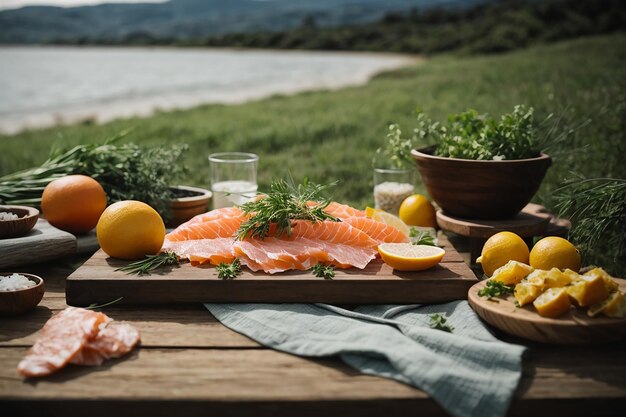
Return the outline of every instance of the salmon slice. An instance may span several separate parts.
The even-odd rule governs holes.
[[[215,209],[210,211],[206,213],[201,214],[194,217],[187,222],[182,225],[192,224],[196,223],[200,223],[217,219],[222,218],[232,218],[245,216],[244,215],[243,211],[237,207],[224,207],[226,208]]]
[[[173,252],[180,258],[187,258],[194,266],[209,263],[213,265],[217,265],[223,262],[230,263],[235,259],[235,255],[233,251],[233,247],[234,237],[225,237],[223,238],[186,240],[176,241],[170,241],[166,239],[161,250],[163,252]]]
[[[251,239],[235,242],[233,246],[235,254],[244,264],[254,271],[262,270],[267,273],[271,274],[292,269],[303,270],[309,269],[319,262],[325,262],[329,261],[328,255],[321,247],[319,243],[306,240],[294,241],[288,241],[273,237],[269,237],[262,240],[255,239]]]
[[[43,327],[37,340],[17,367],[18,373],[25,377],[39,377],[51,374],[62,368],[76,356],[87,342],[98,334],[100,325],[111,320],[104,314],[80,308],[70,307],[51,317]]]
[[[192,240],[207,239],[228,238],[232,239],[243,221],[243,217],[239,216],[233,217],[216,218],[211,220],[182,225],[166,235],[165,240],[170,242]]]
[[[137,345],[140,340],[140,335],[136,328],[128,324],[110,323],[100,330],[95,338],[87,341],[83,348],[70,362],[74,364],[95,366],[100,365],[107,359],[118,358],[128,353]]]
[[[362,231],[379,243],[405,243],[409,242],[409,238],[394,227],[370,218],[364,217],[350,217],[343,220],[345,222]]]
[[[323,210],[327,213],[333,216],[341,219],[345,219],[353,217],[366,217],[365,211],[356,209],[350,206],[335,202],[332,202]]]

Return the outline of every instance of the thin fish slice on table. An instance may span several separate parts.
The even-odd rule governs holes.
[[[107,359],[118,358],[128,353],[137,345],[140,340],[140,335],[136,328],[128,324],[120,323],[110,322],[105,325],[100,325],[102,327],[95,338],[87,341],[83,348],[70,362],[74,364],[85,365],[100,365]]]
[[[100,325],[111,320],[104,314],[80,308],[69,307],[50,318],[43,327],[37,340],[28,352],[26,356],[18,365],[17,370],[24,377],[38,377],[52,374],[66,365],[81,351],[88,340],[93,338],[98,334]]]

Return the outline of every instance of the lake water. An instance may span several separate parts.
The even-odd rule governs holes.
[[[374,73],[408,65],[416,60],[412,57],[380,54],[278,51],[242,51],[234,50],[116,47],[0,47],[0,132],[13,133],[28,127],[41,127],[89,119],[100,123],[120,117],[151,115],[155,110],[186,108],[205,103],[239,103],[276,94],[286,94],[315,89],[332,89],[365,83]]]

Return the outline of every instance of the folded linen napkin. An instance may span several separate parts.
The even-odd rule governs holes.
[[[224,325],[266,346],[296,355],[315,357],[337,355],[350,366],[364,373],[390,378],[415,386],[425,391],[454,417],[484,416],[497,417],[505,415],[521,376],[524,347],[500,342],[489,332],[464,300],[445,304],[396,306],[392,305],[374,305],[358,307],[354,311],[323,304],[205,304],[206,308]],[[430,328],[429,314],[446,314],[447,322],[454,328],[452,333]]]

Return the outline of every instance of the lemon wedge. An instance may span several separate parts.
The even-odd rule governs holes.
[[[506,285],[511,285],[519,283],[521,280],[533,271],[533,268],[528,265],[522,263],[517,261],[512,260],[503,266],[495,270],[490,280],[496,281],[500,281]]]
[[[544,281],[544,288],[557,288],[564,287],[568,285],[573,281],[571,275],[572,274],[566,274],[562,272],[557,268],[553,268],[547,272]]]
[[[599,303],[593,305],[589,308],[587,312],[588,316],[593,317],[598,314],[601,313],[609,317],[614,317],[621,318],[626,315],[626,299],[621,291],[615,291],[605,300]]]
[[[607,272],[601,268],[594,268],[583,275],[594,277],[592,276],[599,276],[603,279],[606,289],[610,292],[617,291],[619,288],[619,286]]]
[[[533,304],[540,316],[553,318],[564,314],[569,311],[571,304],[567,291],[563,288],[550,288],[537,297]]]
[[[377,212],[381,212],[384,210],[374,208],[367,206],[365,210],[365,213],[366,217],[371,218],[372,218],[373,214]]]
[[[384,243],[378,246],[378,250],[384,262],[395,269],[401,271],[421,271],[432,267],[436,265],[441,261],[445,254],[444,250],[438,247],[425,245],[414,245],[407,243]]]
[[[514,295],[515,299],[520,307],[530,303],[534,301],[539,296],[541,292],[541,288],[526,281],[522,281],[522,282],[516,285],[514,291]]]
[[[609,293],[605,286],[603,278],[599,275],[591,276],[581,275],[579,280],[574,282],[574,283],[566,288],[569,295],[579,307],[585,307],[602,302],[609,297]]]
[[[375,210],[372,214],[371,219],[384,223],[397,229],[403,234],[408,237],[410,233],[410,228],[398,217],[390,213]],[[366,213],[367,216],[367,210]]]

